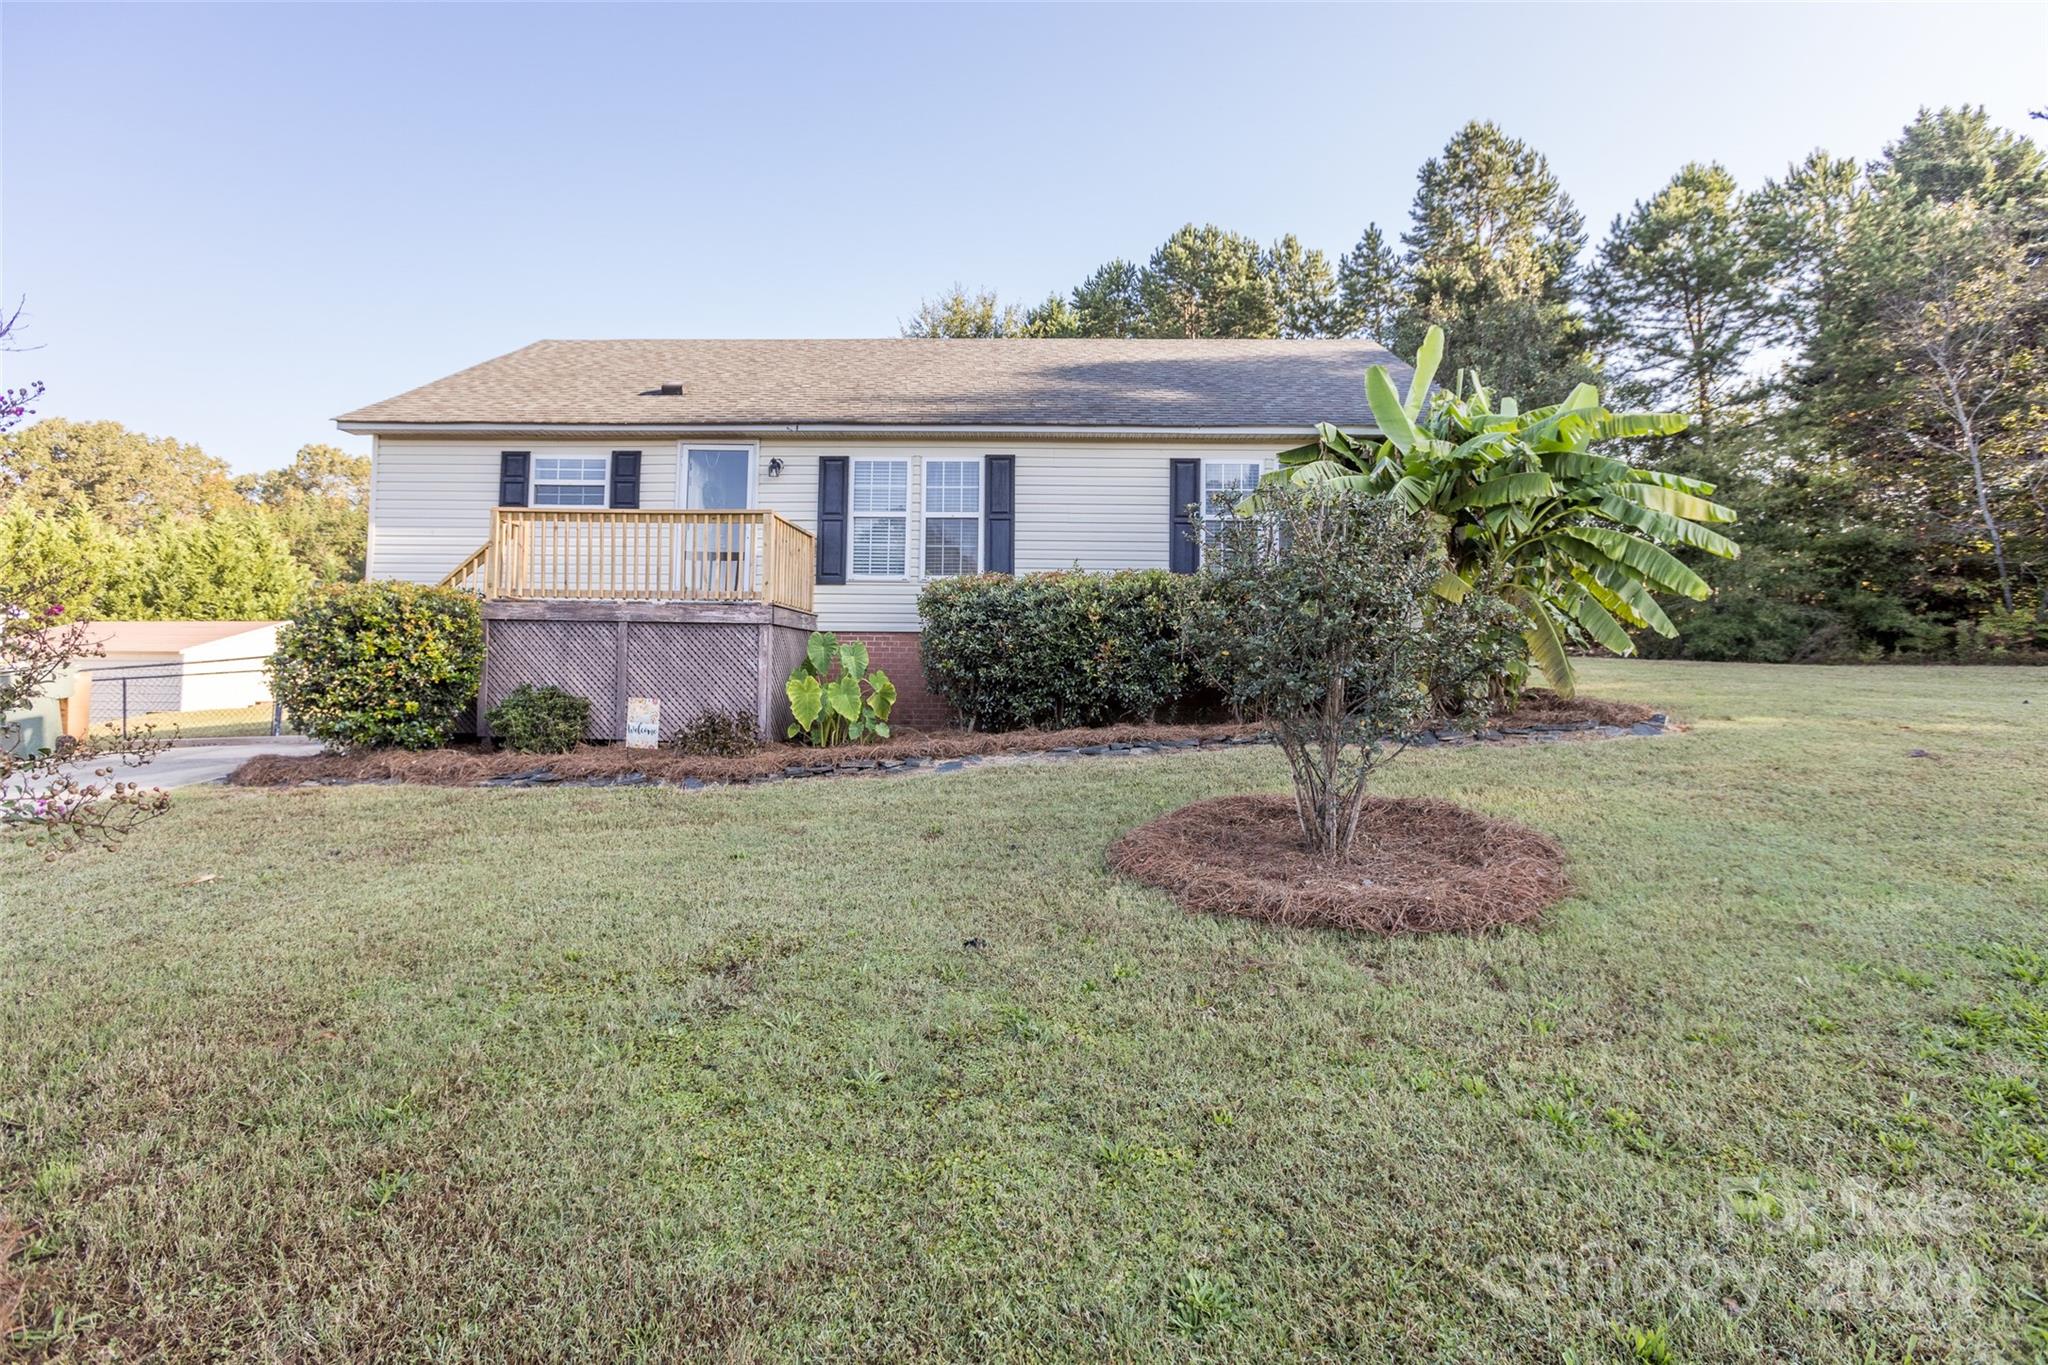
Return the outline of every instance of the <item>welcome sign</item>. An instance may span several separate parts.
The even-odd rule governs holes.
[[[627,700],[625,743],[627,747],[646,748],[658,747],[660,737],[660,699],[634,697]]]

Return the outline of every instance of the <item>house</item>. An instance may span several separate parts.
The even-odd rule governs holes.
[[[95,621],[89,631],[99,654],[79,660],[80,671],[90,680],[92,725],[115,727],[154,714],[237,711],[269,706],[272,698],[264,666],[275,650],[278,621]]]
[[[929,726],[945,719],[918,666],[916,597],[926,579],[956,573],[1197,567],[1188,507],[1248,485],[1320,421],[1371,430],[1362,377],[1375,362],[1406,371],[1383,347],[1354,340],[560,340],[542,341],[338,418],[342,431],[372,436],[368,576],[474,587],[486,597],[485,708],[520,681],[557,682],[593,699],[595,734],[621,734],[626,696],[656,696],[676,721],[707,705],[752,707],[772,727],[782,707],[781,684],[812,626],[862,640],[899,686],[904,719]]]

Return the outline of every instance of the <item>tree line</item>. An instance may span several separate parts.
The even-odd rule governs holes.
[[[195,445],[131,431],[118,422],[50,418],[0,436],[0,582],[51,581],[63,583],[68,614],[107,620],[180,619],[273,619],[283,617],[311,584],[361,578],[366,554],[369,460],[323,444],[306,444],[281,468],[240,477]]]
[[[1644,640],[1645,651],[1704,658],[1807,660],[2048,651],[2048,473],[2048,162],[2033,141],[1971,108],[1923,111],[1868,164],[1818,151],[1747,190],[1720,164],[1690,163],[1612,222],[1598,245],[1543,155],[1490,122],[1467,123],[1422,167],[1399,249],[1375,223],[1336,261],[1287,234],[1269,246],[1213,225],[1181,227],[1143,262],[1114,258],[1072,289],[1023,308],[959,287],[923,303],[901,330],[915,337],[1370,337],[1409,357],[1432,324],[1446,332],[1448,373],[1476,368],[1492,390],[1547,404],[1590,379],[1620,403],[1682,410],[1693,426],[1657,454],[1664,466],[1713,482],[1742,515],[1743,558],[1695,564],[1717,593],[1676,613],[1677,641]]]

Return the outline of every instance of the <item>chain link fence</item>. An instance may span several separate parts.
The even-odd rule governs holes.
[[[90,725],[94,733],[127,736],[145,726],[153,726],[159,738],[193,739],[296,734],[289,718],[271,696],[264,655],[216,660],[98,664],[82,670],[90,685],[89,705]]]

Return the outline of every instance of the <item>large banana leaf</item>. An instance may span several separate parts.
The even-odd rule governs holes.
[[[1711,496],[1715,490],[1715,485],[1709,482],[1659,471],[1630,468],[1627,476],[1634,481],[1672,489],[1702,496]]]
[[[1614,482],[1633,477],[1633,473],[1624,462],[1586,452],[1573,451],[1557,453],[1546,457],[1544,463],[1557,478],[1580,480],[1592,479],[1607,482]]]
[[[1707,584],[1693,571],[1667,552],[1646,540],[1607,528],[1574,526],[1561,528],[1554,534],[1586,542],[1663,590],[1677,592],[1697,600],[1703,600],[1711,594]]]
[[[1613,615],[1578,583],[1570,582],[1563,586],[1559,596],[1570,616],[1601,646],[1618,655],[1628,655],[1634,653],[1634,645],[1626,631]]]
[[[1731,539],[1691,522],[1611,494],[1602,494],[1596,505],[1601,515],[1641,531],[1661,541],[1686,545],[1731,560],[1739,556],[1739,547]]]
[[[1428,481],[1405,475],[1395,483],[1389,493],[1411,511],[1420,512],[1429,506],[1435,486],[1434,481]]]
[[[1558,551],[1580,564],[1602,586],[1626,603],[1647,626],[1667,638],[1676,636],[1676,628],[1636,575],[1590,545],[1567,539],[1560,539],[1555,542]]]
[[[1687,429],[1689,422],[1684,415],[1672,413],[1605,413],[1594,424],[1594,438],[1602,440],[1659,437],[1677,434]]]
[[[1454,571],[1446,569],[1432,586],[1434,594],[1452,603],[1461,602],[1472,589],[1472,584]]]
[[[1448,511],[1469,507],[1498,507],[1554,495],[1558,490],[1549,475],[1539,471],[1498,475],[1474,486],[1451,502]]]
[[[1532,660],[1558,695],[1569,698],[1575,690],[1575,677],[1561,637],[1546,605],[1530,592],[1515,588],[1507,594],[1508,600],[1520,610],[1525,622],[1524,637]]]
[[[1696,522],[1711,523],[1730,523],[1737,519],[1733,509],[1683,491],[1652,483],[1622,483],[1611,489],[1614,494],[1666,514]]]
[[[1385,367],[1376,365],[1368,369],[1365,382],[1368,403],[1382,432],[1405,455],[1424,440],[1411,421]]]
[[[1418,352],[1408,394],[1403,406],[1404,412],[1412,421],[1420,416],[1424,398],[1439,366],[1444,352],[1444,335],[1440,328],[1430,327]]]

